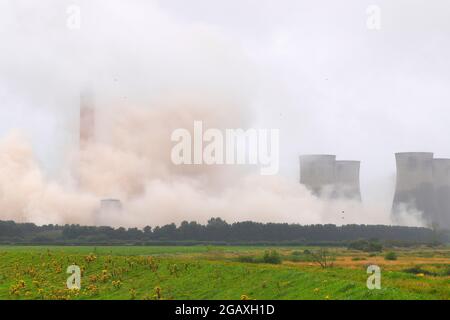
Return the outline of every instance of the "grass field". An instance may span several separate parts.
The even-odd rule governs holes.
[[[420,247],[412,249],[393,249],[397,256],[397,260],[385,260],[386,252],[371,254],[339,248],[328,248],[333,265],[324,269],[308,255],[308,250],[313,252],[319,248],[291,247],[212,247],[206,246],[134,247],[16,247],[2,246],[0,250],[0,300],[17,299],[258,299],[450,299],[450,247],[434,248]],[[381,266],[381,290],[369,290],[366,286],[368,264]],[[67,290],[66,282],[69,275],[65,272],[70,264],[79,266],[82,274],[80,290]],[[264,263],[264,252],[275,249],[281,258],[281,263]]]

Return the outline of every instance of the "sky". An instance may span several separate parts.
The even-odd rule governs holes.
[[[119,101],[125,105],[158,104],[188,97],[196,103],[204,94],[214,113],[223,112],[224,105],[233,105],[241,109],[242,123],[250,127],[280,129],[280,175],[296,182],[299,176],[298,155],[313,153],[336,154],[339,160],[362,160],[361,171],[362,196],[365,202],[382,203],[387,209],[391,204],[395,181],[395,151],[430,151],[441,157],[450,157],[450,137],[448,133],[450,93],[448,89],[450,73],[450,35],[449,2],[445,0],[314,1],[290,0],[248,0],[210,1],[206,0],[112,1],[1,0],[0,8],[0,138],[15,130],[20,130],[29,140],[46,175],[55,175],[64,163],[65,151],[76,137],[78,96],[83,87],[94,87],[99,104],[106,105]],[[380,29],[367,28],[368,8],[374,5],[380,9]],[[80,28],[72,28],[68,25],[73,5],[80,9]]]

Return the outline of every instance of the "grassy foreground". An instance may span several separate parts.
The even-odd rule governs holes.
[[[334,257],[332,267],[322,268],[305,253],[319,248],[303,248],[220,247],[197,246],[149,247],[0,247],[0,300],[15,299],[258,299],[450,299],[450,248],[432,249],[428,248],[396,249],[397,260],[385,260],[385,253],[371,254],[339,248],[328,248]],[[382,267],[381,290],[368,290],[365,284],[369,275],[366,270],[371,263]],[[66,270],[69,265],[78,265],[82,271],[81,290],[70,290],[65,287],[68,276]],[[266,250],[276,250],[282,258],[282,263],[276,264],[265,263],[261,258]]]

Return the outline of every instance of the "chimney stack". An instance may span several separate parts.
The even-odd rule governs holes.
[[[95,111],[93,95],[90,91],[83,91],[80,96],[80,138],[79,136],[80,142],[80,148],[85,148],[86,144],[93,141],[95,137]]]

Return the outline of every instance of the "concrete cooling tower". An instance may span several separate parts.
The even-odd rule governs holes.
[[[123,210],[121,201],[118,199],[103,199],[100,203],[100,209],[97,214],[95,223],[98,225],[109,225],[112,218],[113,219],[119,217],[122,213]]]
[[[336,155],[304,155],[300,157],[300,183],[305,185],[309,189],[316,195],[323,195],[324,192],[326,192],[326,187],[333,186],[335,179],[335,165]]]
[[[340,198],[344,198],[353,199],[361,201],[360,182],[360,161],[346,161],[340,160],[335,162],[335,189],[336,197]]]
[[[433,178],[433,153],[415,152],[411,153],[396,153],[397,175],[396,188],[393,206],[393,216],[394,220],[398,220],[400,213],[410,209],[412,210],[416,209],[422,213],[422,217],[427,224],[431,225],[435,219],[435,208]]]
[[[435,217],[435,223],[438,227],[450,230],[450,159],[433,159],[433,177],[435,197],[435,210],[436,208]]]

